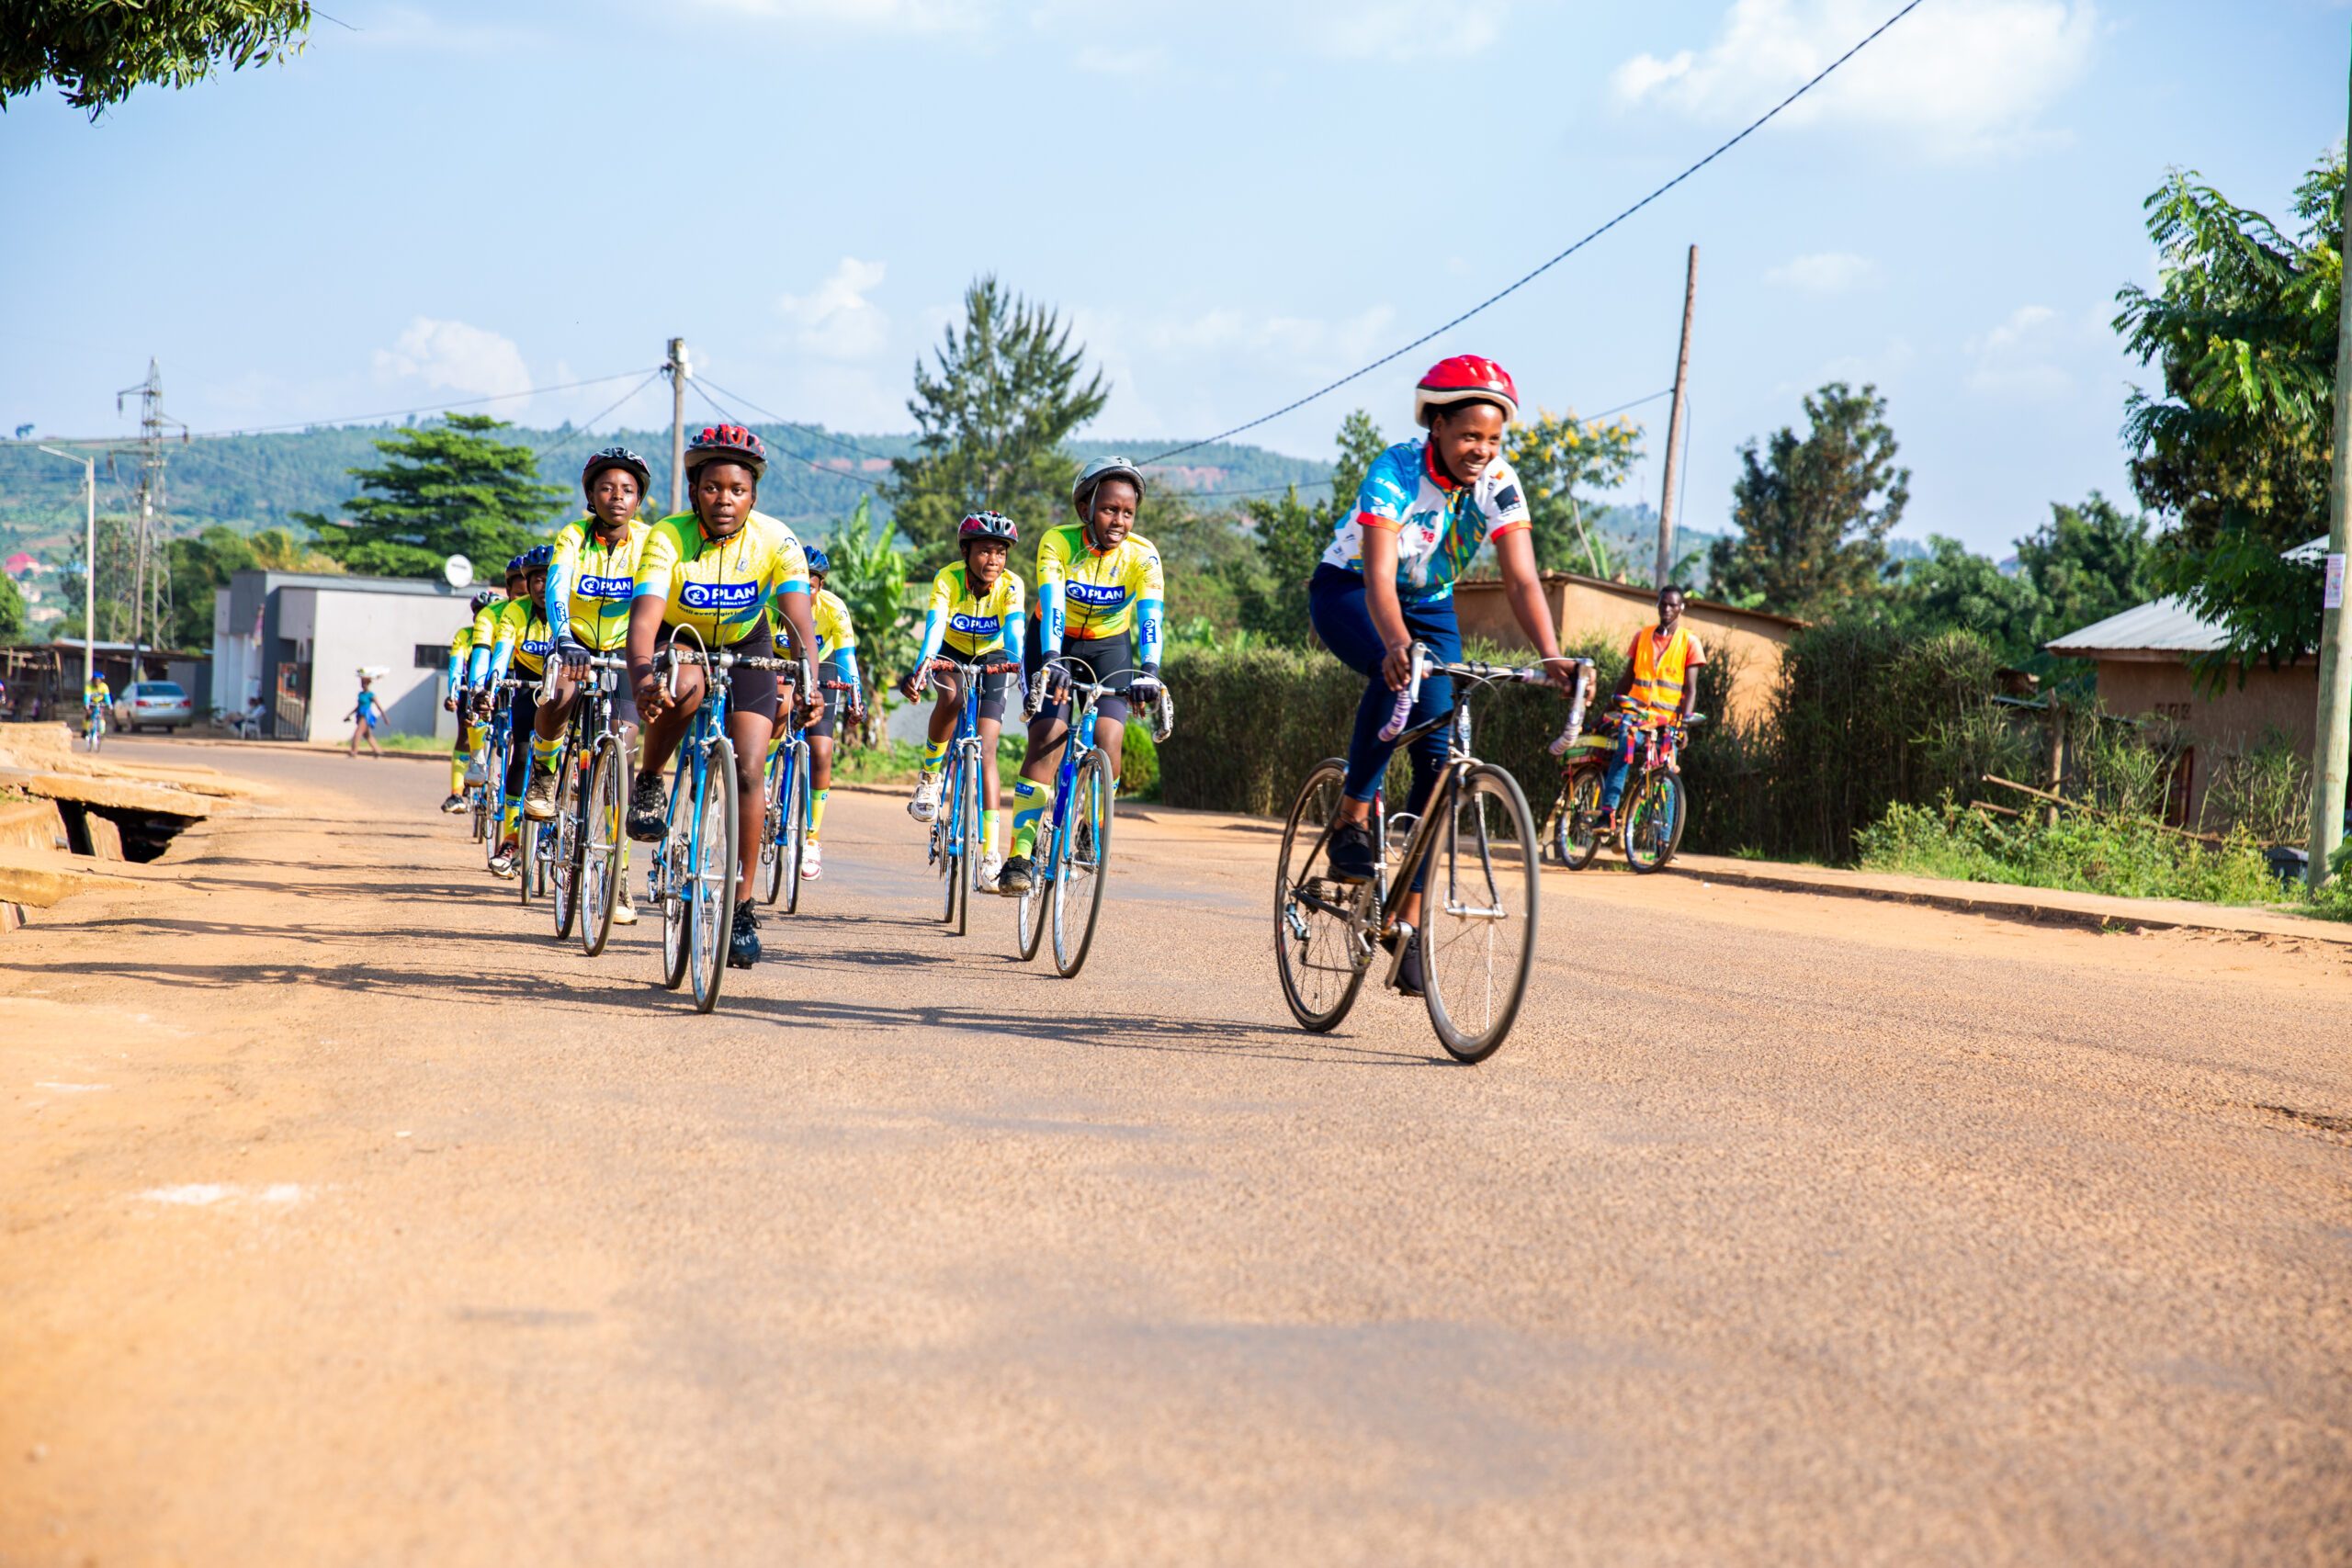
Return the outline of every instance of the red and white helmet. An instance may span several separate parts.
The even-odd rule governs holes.
[[[1483,400],[1499,404],[1508,423],[1518,421],[1518,393],[1511,377],[1495,361],[1479,355],[1454,355],[1434,365],[1418,383],[1414,407],[1415,423],[1427,429],[1437,411],[1464,401]]]

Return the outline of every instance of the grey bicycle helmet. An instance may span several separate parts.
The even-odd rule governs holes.
[[[1134,485],[1140,499],[1145,488],[1144,475],[1136,465],[1122,457],[1105,456],[1090,461],[1083,468],[1073,486],[1072,502],[1082,513],[1087,512],[1095,490],[1103,479],[1123,477]]]

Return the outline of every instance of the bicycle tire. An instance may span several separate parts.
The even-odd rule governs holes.
[[[664,987],[675,991],[684,981],[689,958],[688,920],[684,873],[688,856],[691,817],[681,820],[680,808],[683,804],[690,815],[695,802],[691,760],[682,755],[677,763],[665,815],[663,837],[659,845],[663,929],[662,976]]]
[[[785,913],[797,914],[800,893],[801,874],[807,836],[810,787],[808,747],[804,739],[796,739],[788,749],[793,760],[786,786],[781,852]]]
[[[617,739],[607,733],[594,746],[588,766],[588,784],[582,795],[580,829],[582,908],[580,931],[584,956],[599,956],[608,942],[619,892],[626,876],[622,847],[625,842],[626,765]]]
[[[494,729],[488,747],[483,789],[486,820],[486,830],[483,839],[486,863],[496,859],[503,831],[503,794],[507,751],[503,722]]]
[[[754,869],[754,897],[760,903],[772,906],[776,903],[782,889],[781,818],[779,801],[784,769],[787,768],[788,748],[771,758],[763,775],[763,797],[764,805],[759,858]]]
[[[1433,1028],[1448,1053],[1464,1064],[1484,1061],[1501,1046],[1524,999],[1540,931],[1541,884],[1539,839],[1523,793],[1510,773],[1492,764],[1479,763],[1464,772],[1455,786],[1443,786],[1442,825],[1431,846],[1425,885],[1422,927],[1413,939],[1421,944],[1423,999]],[[1494,902],[1476,907],[1501,910],[1499,917],[1454,922],[1478,931],[1485,943],[1484,996],[1475,1000],[1466,988],[1449,1005],[1445,993],[1454,983],[1442,977],[1451,948],[1445,935],[1446,908],[1463,897]],[[1506,983],[1498,1000],[1495,994],[1493,935],[1509,927],[1514,881],[1523,895],[1524,924],[1516,962],[1507,962]],[[1464,850],[1461,808],[1465,800],[1476,803],[1477,840]],[[1476,853],[1477,872],[1464,876],[1465,857]],[[1508,828],[1512,843],[1482,830]],[[1433,952],[1431,931],[1440,933]]]
[[[1313,874],[1344,794],[1345,762],[1330,757],[1311,769],[1286,818],[1278,856],[1273,927],[1277,970],[1287,1005],[1303,1028],[1319,1033],[1335,1028],[1351,1010],[1372,964],[1372,947],[1360,937],[1354,919],[1335,912],[1341,898],[1359,909],[1372,885],[1350,887]],[[1336,982],[1314,977],[1340,974],[1344,967],[1348,977]],[[1325,963],[1309,963],[1318,946],[1324,950]],[[1300,894],[1312,894],[1316,903],[1302,902]]]
[[[1601,846],[1600,817],[1603,782],[1598,770],[1587,766],[1570,770],[1555,810],[1554,850],[1560,864],[1572,871],[1584,869],[1596,858]]]
[[[1115,801],[1115,784],[1102,751],[1091,750],[1078,767],[1068,812],[1069,829],[1057,845],[1052,915],[1055,968],[1063,978],[1076,977],[1083,965],[1096,930],[1106,874]]]
[[[517,863],[515,882],[519,902],[527,907],[534,896],[534,879],[539,869],[538,824],[532,820],[526,810],[518,807],[515,848]],[[526,758],[524,777],[524,798],[527,800],[534,771]]]
[[[554,853],[549,872],[556,940],[560,942],[570,939],[580,913],[584,842],[583,825],[586,794],[582,779],[585,768],[575,756],[568,739],[557,761],[559,784],[554,823]]]
[[[979,840],[981,826],[979,807],[980,791],[977,767],[968,754],[960,752],[953,788],[956,791],[956,807],[952,831],[958,844],[956,851],[956,869],[953,874],[955,908],[954,927],[956,936],[967,935],[971,894],[980,871]]]
[[[1660,770],[1645,775],[1625,815],[1622,844],[1628,865],[1639,874],[1654,874],[1671,862],[1679,837],[1683,798],[1679,779]]]
[[[723,734],[706,743],[703,788],[698,792],[694,827],[695,848],[690,861],[689,977],[696,1011],[708,1014],[715,1008],[722,986],[740,869],[738,855],[737,784],[732,744]]]
[[[1057,818],[1053,825],[1041,824],[1032,852],[1032,879],[1030,887],[1016,902],[1016,946],[1019,959],[1025,963],[1035,959],[1042,947],[1049,921],[1054,864],[1060,836]]]

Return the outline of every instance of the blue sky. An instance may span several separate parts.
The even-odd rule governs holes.
[[[1875,26],[1897,0],[1702,0],[1637,6],[1487,1],[1451,11],[1383,0],[1079,5],[1061,0],[593,0],[490,6],[332,0],[300,61],[176,92],[147,90],[93,126],[47,95],[0,118],[0,194],[17,231],[1,254],[0,423],[77,436],[129,431],[111,396],[160,358],[171,410],[198,432],[362,413],[650,368],[676,333],[715,381],[784,414],[849,430],[905,429],[910,372],[981,270],[1064,310],[1115,385],[1093,434],[1172,443],[1250,419],[1428,331],[1646,191]],[[1997,555],[2057,500],[2127,490],[2117,427],[2134,371],[2109,327],[2117,287],[2154,276],[2139,205],[2170,164],[2196,167],[2236,199],[2279,213],[2301,172],[2345,131],[2348,10],[2337,0],[2093,6],[2088,0],[1930,0],[1787,118],[1483,318],[1247,439],[1317,456],[1358,403],[1402,436],[1414,375],[1442,351],[1499,357],[1535,404],[1597,412],[1671,381],[1685,244],[1702,246],[1686,522],[1723,526],[1740,441],[1799,419],[1802,394],[1834,376],[1879,384],[1914,479],[1904,535],[1946,532]],[[497,404],[527,423],[589,417],[628,389],[624,381]],[[1665,405],[1649,406],[1649,455],[1623,499],[1657,499]],[[608,417],[643,425],[667,417],[659,387]]]

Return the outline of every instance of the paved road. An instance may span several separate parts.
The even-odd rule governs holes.
[[[1519,1033],[1484,1067],[1448,1065],[1416,1007],[1374,996],[1334,1038],[1289,1028],[1263,948],[1272,837],[1261,825],[1162,813],[1127,825],[1096,967],[1076,987],[1012,962],[1009,906],[958,942],[926,919],[933,891],[896,801],[836,797],[827,879],[710,1019],[654,987],[650,926],[587,962],[486,881],[422,763],[124,741],[122,754],[201,759],[275,784],[278,810],[190,839],[181,888],[73,903],[0,948],[0,1563],[392,1563],[906,1562],[2316,1562],[2352,1558],[2352,980],[2344,953],[2175,936],[2103,937],[1917,909],[1592,873],[1547,880],[1547,953]]]

